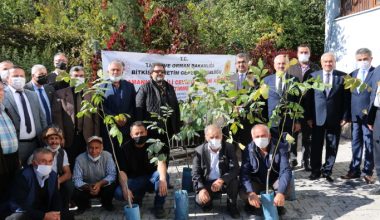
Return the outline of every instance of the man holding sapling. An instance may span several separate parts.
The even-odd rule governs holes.
[[[258,124],[252,128],[251,133],[253,141],[243,150],[242,165],[240,171],[240,179],[242,187],[240,194],[241,199],[246,203],[245,208],[247,212],[258,215],[262,215],[260,198],[258,196],[261,192],[266,190],[266,185],[275,191],[274,203],[278,209],[279,215],[283,215],[286,211],[284,207],[285,197],[289,194],[291,186],[290,182],[292,174],[288,158],[288,142],[282,138],[278,144],[277,138],[272,138],[268,127],[263,124]],[[271,171],[268,185],[267,182],[267,174],[270,167]]]
[[[127,141],[121,148],[116,148],[116,155],[120,166],[119,181],[120,185],[116,188],[115,197],[118,200],[127,201],[131,199],[133,203],[136,203],[142,206],[142,201],[146,192],[155,191],[154,208],[154,212],[155,218],[159,219],[166,218],[166,213],[163,207],[168,191],[169,176],[167,173],[167,168],[166,161],[160,161],[156,164],[150,162],[150,158],[147,151],[149,144],[145,142],[149,139],[147,130],[142,121],[135,121],[130,128],[130,132],[131,140]],[[161,149],[161,153],[165,154],[167,159],[169,152],[169,148],[165,146]],[[127,188],[126,181],[128,184],[128,190]]]
[[[236,199],[237,201],[238,187],[238,180],[237,178],[239,170],[239,166],[233,145],[222,141],[222,132],[221,128],[215,125],[208,125],[205,129],[205,138],[207,142],[199,146],[195,150],[195,155],[193,161],[193,168],[192,177],[196,194],[195,200],[198,205],[201,206],[204,211],[208,211],[212,209],[212,200],[223,192],[227,192],[227,209],[232,218],[240,218],[240,214],[237,208]]]

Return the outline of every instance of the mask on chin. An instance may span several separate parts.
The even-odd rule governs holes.
[[[113,82],[119,82],[122,78],[122,76],[109,76],[110,81]]]
[[[54,153],[58,151],[61,147],[59,144],[57,147],[53,148],[50,146],[45,147],[50,150],[50,151]]]
[[[269,138],[255,138],[254,141],[255,145],[260,148],[260,149],[265,148],[268,146],[269,142]]]
[[[100,159],[101,155],[100,155],[96,157],[95,158],[90,155],[89,153],[88,156],[89,157],[91,161],[96,162]]]

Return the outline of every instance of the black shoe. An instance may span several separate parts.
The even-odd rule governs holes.
[[[309,180],[316,180],[320,178],[320,174],[318,173],[311,173],[310,177],[309,175]]]
[[[208,212],[212,210],[213,208],[212,204],[208,205],[202,206],[202,211],[204,212]]]
[[[340,179],[353,179],[360,178],[360,174],[352,173],[353,172],[349,172],[345,175],[340,177],[342,178]]]
[[[103,205],[103,208],[107,211],[112,212],[110,211],[114,211],[114,207],[113,204],[109,204],[111,205]]]
[[[82,214],[87,210],[82,208],[80,209],[78,208],[77,210],[73,211],[74,216],[75,215],[80,215]]]
[[[245,211],[248,215],[263,216],[263,212],[261,207],[259,208],[254,207],[248,204],[246,204],[244,208]]]
[[[162,219],[166,218],[166,212],[164,208],[160,207],[156,207],[155,209],[154,207],[154,215],[156,219]]]
[[[285,215],[286,214],[286,210],[285,207],[281,206],[278,206],[277,209],[279,217],[280,216]]]
[[[303,168],[304,168],[305,171],[311,171],[312,170],[310,164],[307,162],[303,162],[301,166]]]
[[[324,178],[330,183],[334,182],[334,181],[330,175],[323,175]]]
[[[234,205],[229,205],[227,206],[227,210],[232,218],[235,219],[236,219],[240,218],[240,214],[238,209],[237,208],[236,204]]]
[[[290,164],[292,168],[293,168],[297,167],[298,163],[296,159],[293,160],[292,159]]]

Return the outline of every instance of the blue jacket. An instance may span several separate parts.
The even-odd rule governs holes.
[[[369,110],[371,91],[370,93],[367,89],[361,92],[359,94],[356,88],[351,94],[351,121],[354,122],[359,121],[357,120],[362,120],[366,119],[365,114],[363,114],[363,110]],[[372,81],[375,77],[373,73],[374,73],[375,68],[371,67],[368,72],[368,74],[364,82],[370,86]],[[356,78],[358,73],[358,70],[354,70],[350,75],[354,78]]]
[[[289,144],[283,139],[280,142],[274,158],[273,155],[277,142],[273,137],[269,145],[270,149],[269,152],[270,164],[273,160],[273,165],[271,173],[269,180],[269,186],[272,186],[275,181],[279,180],[278,193],[285,193],[292,176],[291,167],[290,169],[288,154],[288,148]],[[259,161],[259,148],[252,141],[244,150],[242,156],[242,161],[240,177],[240,181],[246,192],[255,192],[252,183],[253,182],[259,181],[260,184],[266,184],[267,171],[264,173],[260,172]],[[264,180],[265,182],[261,181]]]
[[[57,173],[53,171],[50,173],[49,178],[45,181],[48,185],[48,198],[49,196],[48,207],[44,210],[37,210],[34,208],[34,204],[37,193],[38,180],[32,166],[28,166],[23,170],[21,172],[16,178],[10,202],[10,208],[13,213],[17,210],[22,210],[26,212],[27,216],[31,219],[43,219],[46,211],[61,211],[61,200],[58,189]]]

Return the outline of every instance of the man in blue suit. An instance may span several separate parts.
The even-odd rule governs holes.
[[[275,57],[274,62],[274,66],[276,73],[268,76],[264,78],[264,83],[269,86],[269,91],[268,98],[266,101],[266,107],[265,111],[269,111],[267,115],[269,121],[277,106],[285,104],[288,102],[298,102],[298,98],[291,95],[287,93],[290,81],[298,81],[297,78],[286,73],[285,74],[287,64],[289,63],[287,56],[283,54]],[[281,121],[273,121],[271,125],[271,130],[273,133],[280,134],[284,122],[284,132],[291,134],[300,130],[301,127],[299,122],[297,121],[293,124],[293,119],[288,115],[282,114],[283,110],[281,113]],[[290,156],[291,166],[293,167],[297,166],[297,148],[296,143],[291,145]]]
[[[359,178],[361,174],[360,169],[361,162],[363,151],[363,143],[365,151],[364,166],[362,171],[364,175],[364,180],[368,183],[375,183],[372,177],[374,168],[373,155],[373,150],[372,131],[368,128],[367,121],[367,114],[362,113],[369,108],[371,92],[366,89],[362,91],[355,89],[351,95],[351,110],[352,132],[352,158],[348,173],[340,178],[345,179],[350,179]],[[360,79],[363,83],[370,84],[374,77],[373,73],[375,68],[371,66],[372,56],[372,52],[366,48],[362,48],[356,51],[356,58],[358,69],[349,74],[354,78]]]
[[[311,74],[313,78],[322,80],[323,83],[329,85],[324,91],[316,90],[311,90],[310,103],[310,109],[305,113],[310,113],[306,115],[308,125],[313,128],[312,135],[311,162],[312,173],[309,177],[310,180],[314,180],[320,178],[321,174],[325,177],[328,182],[333,182],[331,176],[338,149],[341,131],[341,126],[345,125],[349,119],[349,111],[350,95],[349,91],[344,89],[344,77],[346,74],[338,70],[334,70],[336,61],[334,53],[329,52],[322,55],[321,60],[321,65],[323,70],[318,71]],[[322,153],[324,141],[326,137],[326,152],[325,163],[322,167]]]

